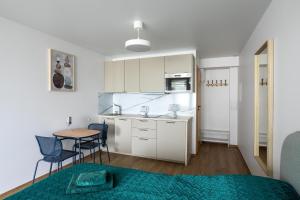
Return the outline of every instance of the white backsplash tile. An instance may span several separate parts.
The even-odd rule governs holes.
[[[98,114],[108,113],[112,113],[113,111],[113,93],[98,93]]]
[[[98,95],[99,103],[98,113],[109,113],[113,112],[112,107],[113,107],[113,103],[121,105],[123,114],[140,114],[140,110],[141,106],[149,106],[149,115],[165,115],[171,113],[168,110],[169,104],[180,104],[180,110],[177,115],[194,115],[195,105],[195,93],[188,93],[166,94],[144,94],[122,93],[117,93],[113,94],[109,93],[102,93]]]

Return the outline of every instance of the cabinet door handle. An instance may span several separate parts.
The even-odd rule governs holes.
[[[139,140],[143,140],[146,141],[150,139],[145,138],[139,138]]]
[[[149,131],[146,129],[138,129],[141,131]]]
[[[138,120],[141,122],[147,122],[147,120]]]
[[[124,121],[128,120],[127,119],[119,118],[119,120]]]
[[[172,121],[167,121],[166,123],[170,124],[174,124],[176,122]]]

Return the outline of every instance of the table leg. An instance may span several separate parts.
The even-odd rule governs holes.
[[[81,138],[79,138],[79,146],[78,144],[79,148],[79,163],[81,163],[81,145],[80,147],[81,143]]]
[[[74,145],[72,150],[76,152],[77,150],[76,146],[77,142],[77,139],[74,139]],[[77,160],[76,159],[76,154],[73,158],[73,165],[76,164]]]

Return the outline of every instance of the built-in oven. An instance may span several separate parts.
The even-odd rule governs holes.
[[[192,74],[190,73],[181,73],[177,74],[165,74],[165,91],[166,93],[185,92],[190,92],[191,90],[191,84]]]

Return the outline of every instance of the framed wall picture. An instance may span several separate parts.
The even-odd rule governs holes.
[[[73,55],[59,51],[53,49],[49,49],[49,90],[52,91],[67,91],[71,92],[75,91],[74,68],[75,61],[75,57]]]

